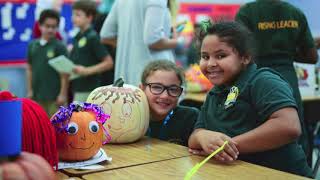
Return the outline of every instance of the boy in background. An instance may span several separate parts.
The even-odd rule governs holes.
[[[111,57],[105,47],[100,43],[100,39],[99,37],[92,27],[92,22],[96,14],[96,6],[95,2],[87,0],[78,0],[73,5],[73,15],[72,19],[74,26],[78,27],[80,31],[74,39],[73,46],[70,56],[71,59],[76,65],[74,72],[80,75],[80,78],[74,79],[72,82],[72,91],[74,94],[74,101],[80,101],[85,102],[90,92],[101,85],[101,73],[105,71],[113,68],[113,61]]]
[[[44,10],[40,15],[39,21],[41,34],[40,38],[32,41],[28,47],[28,52],[27,59],[28,57],[27,70],[27,97],[34,99],[36,101],[45,109],[49,116],[53,115],[57,111],[59,106],[64,104],[66,102],[67,96],[68,80],[67,75],[60,74],[53,69],[48,63],[49,60],[55,57],[62,55],[67,55],[67,51],[65,46],[60,41],[55,38],[60,19],[59,13],[54,10]]]

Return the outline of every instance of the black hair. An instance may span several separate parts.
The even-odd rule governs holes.
[[[254,41],[252,33],[243,25],[237,22],[233,21],[222,21],[213,23],[213,22],[209,20],[210,21],[205,21],[201,23],[201,28],[200,33],[198,36],[198,40],[200,45],[201,45],[204,38],[208,35],[214,35],[218,36],[221,41],[226,43],[232,47],[239,53],[240,57],[245,57],[252,56],[254,55],[254,51],[253,47]]]
[[[184,74],[183,69],[179,67],[173,62],[166,60],[155,60],[157,61],[152,61],[145,67],[141,77],[141,83],[144,84],[146,83],[146,79],[154,72],[158,70],[163,71],[174,71],[180,81],[181,85],[184,83]]]
[[[40,15],[40,17],[38,21],[41,26],[45,21],[45,20],[49,18],[56,19],[57,21],[57,25],[59,24],[60,20],[60,15],[57,11],[50,9],[45,9],[47,10],[43,10]]]
[[[93,18],[94,19],[96,15],[97,11],[97,7],[96,2],[95,2],[91,0],[78,0],[74,2],[72,8],[74,10],[79,10],[83,11],[86,15],[88,18],[88,16],[92,16]]]

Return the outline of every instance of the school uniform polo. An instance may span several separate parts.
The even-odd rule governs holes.
[[[147,135],[151,137],[156,138],[167,141],[177,144],[185,146],[189,145],[188,144],[188,140],[193,130],[194,124],[198,117],[199,112],[196,108],[183,106],[177,106],[177,107],[173,109],[172,114],[167,116],[168,119],[166,124],[163,124],[165,120],[161,121],[153,121],[151,120],[149,124],[149,128],[147,132]]]
[[[223,133],[231,137],[234,137],[252,130],[266,122],[271,114],[283,108],[288,107],[297,108],[295,101],[292,94],[292,90],[286,81],[274,71],[268,68],[257,69],[256,64],[250,64],[240,75],[231,87],[221,86],[215,86],[208,94],[205,102],[202,108],[198,119],[195,125],[195,129],[200,128],[204,128],[209,130]],[[239,159],[279,170],[305,176],[311,176],[311,171],[307,164],[306,158],[303,150],[296,141],[276,149],[262,152],[245,155],[240,154]],[[238,93],[237,97],[232,99],[226,99],[230,93],[230,89],[235,89],[236,86]]]
[[[86,67],[95,65],[101,62],[103,58],[107,56],[108,52],[105,47],[101,44],[100,39],[96,32],[90,27],[84,33],[79,32],[74,39],[73,44],[73,48],[70,54],[70,59],[76,64],[81,65]],[[101,74],[96,74],[88,76],[83,76],[72,81],[72,92],[90,92],[101,85]]]
[[[273,56],[285,56],[292,59],[295,56],[297,45],[308,49],[314,47],[313,39],[305,16],[301,10],[286,2],[278,0],[258,0],[254,2],[248,3],[241,7],[236,16],[236,20],[244,24],[252,31],[254,36],[257,40],[257,48],[256,49],[258,57]]]
[[[37,101],[55,101],[60,91],[60,76],[58,72],[51,67],[48,63],[49,60],[58,56],[63,55],[67,56],[67,52],[66,48],[62,43],[62,42],[56,39],[52,39],[48,42],[44,42],[43,40],[38,39],[31,42],[28,47],[28,55],[27,53],[28,62],[32,69],[32,80],[33,98]]]
[[[253,32],[253,35],[256,40],[255,49],[256,57],[255,61],[259,67],[269,67],[279,72],[289,83],[293,89],[294,96],[298,106],[298,111],[303,133],[299,141],[299,142],[307,153],[308,149],[307,134],[303,119],[303,106],[299,89],[297,76],[293,64],[297,52],[297,48],[308,49],[315,47],[315,45],[305,16],[301,10],[286,2],[278,0],[256,0],[258,1],[248,3],[241,7],[236,16],[236,21],[243,23],[246,27]]]

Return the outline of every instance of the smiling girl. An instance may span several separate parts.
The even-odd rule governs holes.
[[[206,21],[203,25],[200,37],[201,45],[201,53],[200,68],[203,73],[215,86],[208,94],[197,121],[195,125],[195,129],[189,140],[189,144],[190,152],[197,154],[209,154],[221,146],[225,140],[229,142],[222,153],[218,154],[215,159],[222,162],[231,162],[238,159],[283,171],[310,177],[311,171],[307,164],[305,155],[301,147],[297,143],[297,139],[301,133],[301,129],[297,112],[297,106],[293,96],[292,90],[289,85],[280,75],[268,68],[257,69],[256,64],[252,61],[251,44],[251,36],[249,31],[241,25],[235,22],[219,22],[215,24]]]
[[[189,137],[193,130],[194,124],[198,116],[199,111],[194,108],[182,106],[177,106],[179,98],[183,91],[182,85],[184,77],[183,71],[172,62],[164,60],[160,60],[149,63],[145,68],[142,75],[140,88],[144,91],[147,97],[150,109],[150,118],[151,116],[149,127],[147,134],[149,136],[181,145],[187,146]]]

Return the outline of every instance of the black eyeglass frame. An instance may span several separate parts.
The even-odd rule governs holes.
[[[160,83],[144,83],[144,85],[149,87],[151,93],[155,95],[159,95],[163,93],[166,90],[169,96],[173,97],[177,97],[181,96],[181,95],[183,91],[183,87],[175,85],[166,86]],[[162,87],[163,88],[161,92],[155,92],[153,91],[151,86],[154,86],[152,85],[157,85]],[[175,95],[171,94],[170,88],[172,88],[172,87],[176,88],[180,90],[180,93],[177,95]]]

